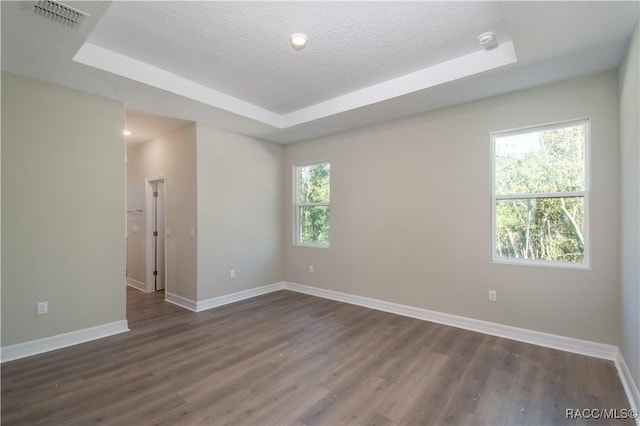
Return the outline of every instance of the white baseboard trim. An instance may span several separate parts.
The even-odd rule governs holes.
[[[262,286],[225,295],[197,302],[195,311],[199,312],[243,300],[264,294],[274,292],[285,288],[285,282],[280,282]]]
[[[127,277],[126,280],[126,284],[131,287],[136,289],[142,292],[146,292],[146,284],[142,282],[129,277]]]
[[[258,296],[264,294],[274,292],[285,288],[285,282],[279,282],[271,284],[253,288],[200,301],[196,301],[168,292],[165,293],[165,301],[169,302],[194,312],[199,312]]]
[[[170,293],[165,295],[167,301],[195,312],[199,312],[243,300],[264,294],[284,289],[365,307],[391,313],[446,325],[555,349],[616,361],[619,352],[616,346],[562,336],[494,323],[415,307],[309,286],[288,282],[279,282],[201,301],[195,301]]]
[[[167,292],[165,289],[165,301],[176,305],[194,312],[196,311],[197,302],[191,299],[186,298],[173,293]]]
[[[630,405],[630,409],[640,410],[640,392],[618,347],[611,345],[567,337],[489,322],[390,302],[314,287],[288,282],[284,282],[284,289],[365,307],[391,313],[487,334],[564,351],[613,361],[617,369]],[[640,426],[640,418],[636,418],[636,423]]]
[[[632,409],[640,409],[640,392],[619,349],[615,346],[499,324],[371,298],[288,282],[279,282],[200,301],[196,301],[165,291],[166,301],[194,312],[199,312],[250,298],[284,289],[400,315],[532,344],[613,361],[617,369]],[[0,348],[0,362],[5,362],[54,350],[128,331],[128,324],[126,319],[98,326],[33,341]],[[639,426],[640,420],[636,419]]]
[[[285,289],[369,308],[446,325],[532,344],[584,355],[615,361],[617,350],[616,346],[562,336],[484,321],[420,308],[329,290],[309,286],[286,282]]]
[[[640,391],[631,374],[627,364],[623,357],[621,352],[617,349],[615,363],[622,383],[630,403],[630,409],[640,410]],[[640,418],[636,418],[636,423],[640,426]]]
[[[124,332],[129,331],[127,320],[121,320],[92,327],[52,336],[27,342],[3,347],[0,350],[0,361],[2,363],[43,353],[106,337]]]

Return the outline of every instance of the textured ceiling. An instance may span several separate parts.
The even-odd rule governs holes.
[[[496,32],[502,42],[509,41],[502,4],[494,2],[168,2],[164,3],[150,2],[115,2],[108,10],[89,37],[90,43],[139,60],[190,80],[280,114],[286,113],[468,54],[480,49],[476,39],[480,33],[490,30]],[[310,40],[306,49],[299,52],[290,47],[288,37],[293,32],[305,32]]]
[[[66,28],[31,13],[32,2],[1,1],[1,70],[124,101],[128,111],[184,120],[177,123],[197,122],[282,143],[300,141],[617,67],[623,56],[640,13],[639,1],[398,2],[188,2],[158,1],[142,2],[74,1],[72,5],[91,14],[77,29]],[[488,29],[498,32],[499,47],[486,53],[476,43],[477,34]],[[292,31],[305,31],[311,39],[308,48],[298,53],[289,47],[287,37]]]

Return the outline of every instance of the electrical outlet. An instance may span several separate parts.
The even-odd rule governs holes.
[[[312,273],[314,272],[314,267],[313,265],[309,265],[309,272]]]
[[[230,278],[232,278],[232,279],[236,277],[236,275],[235,270],[230,270]]]
[[[37,315],[43,315],[48,313],[48,302],[44,301],[46,302],[41,302],[37,303]]]
[[[494,302],[498,301],[497,300],[497,292],[494,290],[489,290],[489,301]]]

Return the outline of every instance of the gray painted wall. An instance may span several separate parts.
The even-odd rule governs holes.
[[[453,107],[390,123],[285,146],[284,192],[286,211],[285,280],[319,287],[513,326],[616,345],[619,341],[619,138],[617,73],[610,71],[598,74]],[[591,270],[497,264],[491,262],[491,217],[490,132],[586,117],[591,118]],[[291,169],[292,165],[322,160],[331,160],[331,249],[297,247],[292,245]],[[487,302],[489,289],[497,291],[497,303]],[[315,272],[309,273],[309,264],[314,264]]]
[[[640,73],[639,60],[640,45],[638,25],[631,40],[627,55],[619,69],[620,101],[621,154],[621,230],[621,337],[620,348],[636,384],[640,387],[640,94],[639,77]]]
[[[124,138],[122,134],[124,123],[124,105],[120,102],[2,72],[2,347],[125,319],[125,199]],[[36,303],[48,300],[49,315],[36,316]]]
[[[142,225],[138,233],[132,234],[129,223],[128,242],[129,247],[127,265],[130,277],[145,283],[146,222],[144,218],[147,211],[145,189],[145,179],[163,176],[165,180],[166,208],[166,224],[171,232],[166,241],[167,270],[166,279],[166,291],[196,301],[197,293],[197,228],[196,195],[197,191],[196,172],[196,125],[192,124],[129,149],[127,153],[127,202],[129,210],[144,209],[142,217],[138,218]],[[194,238],[189,235],[189,228],[194,228]],[[130,221],[133,216],[129,214]]]
[[[198,234],[198,301],[281,281],[283,277],[283,221],[282,206],[283,146],[199,124],[197,128]],[[235,270],[236,278],[230,278],[230,270]]]

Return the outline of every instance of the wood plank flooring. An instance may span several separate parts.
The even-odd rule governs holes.
[[[15,425],[359,425],[492,425],[635,424],[631,419],[565,419],[565,408],[629,408],[619,377],[612,362],[535,346],[287,291],[280,291],[196,314],[162,301],[163,293],[146,294],[128,288],[128,316],[130,332],[1,365],[2,425]]]

